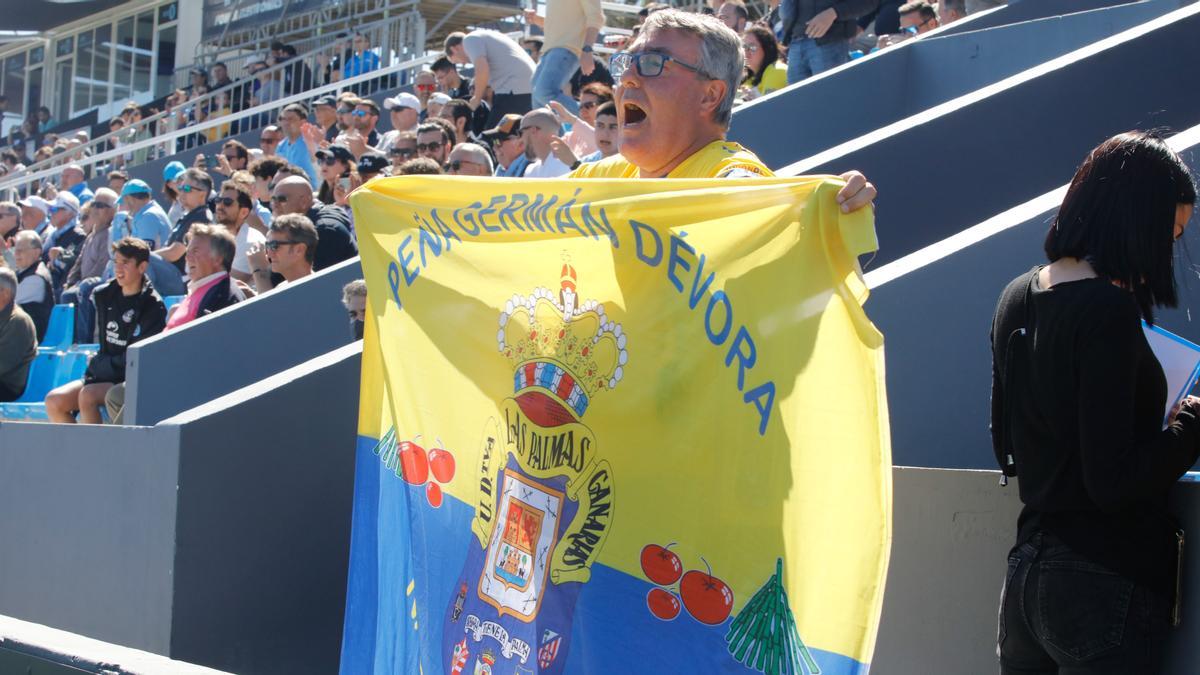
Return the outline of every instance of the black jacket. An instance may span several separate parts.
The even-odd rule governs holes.
[[[89,362],[84,378],[84,382],[105,382],[120,383],[125,381],[126,353],[129,346],[148,337],[158,334],[166,327],[166,308],[161,298],[154,289],[149,279],[144,276],[142,289],[131,310],[121,313],[119,301],[123,292],[115,279],[95,289],[92,295],[96,310],[99,344],[99,351]]]
[[[216,312],[240,301],[240,298],[233,293],[232,287],[233,281],[227,274],[221,283],[217,283],[208,290],[201,299],[196,315],[199,318]]]
[[[45,291],[41,302],[29,302],[21,304],[21,308],[34,322],[39,344],[45,336],[51,312],[55,303],[51,276],[46,266],[39,262],[17,273],[18,285],[30,277],[35,277],[43,283]]]
[[[358,255],[358,251],[351,234],[352,224],[345,211],[336,205],[322,205],[318,202],[306,214],[317,230],[318,242],[315,253],[313,268],[316,272]]]
[[[837,12],[837,18],[826,33],[820,38],[816,39],[817,44],[824,45],[832,42],[853,39],[857,33],[857,19],[875,10],[880,0],[781,0],[778,13],[783,19],[783,33],[782,44],[787,45],[794,39],[804,37],[805,24],[818,14],[827,9],[832,8]]]

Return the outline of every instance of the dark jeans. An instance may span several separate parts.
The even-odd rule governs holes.
[[[1160,672],[1169,625],[1170,600],[1079,555],[1050,534],[1042,533],[1010,551],[1005,582],[1001,596],[998,627],[998,651],[1001,675],[1063,674],[1068,675],[1134,674],[1145,675]]]
[[[493,93],[491,112],[485,127],[489,129],[494,128],[507,113],[522,115],[532,110],[532,94],[505,94]]]

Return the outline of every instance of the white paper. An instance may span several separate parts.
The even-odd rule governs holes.
[[[1157,326],[1152,327],[1143,322],[1143,327],[1147,341],[1160,364],[1166,377],[1168,394],[1163,425],[1166,428],[1170,413],[1174,406],[1187,395],[1200,375],[1200,346]]]

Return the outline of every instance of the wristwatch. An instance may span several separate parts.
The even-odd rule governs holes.
[[[570,171],[571,169],[573,171],[581,166],[582,162],[582,161],[577,159],[570,167]]]
[[[588,53],[592,53],[593,51],[593,46],[589,44],[582,47],[582,51]]]

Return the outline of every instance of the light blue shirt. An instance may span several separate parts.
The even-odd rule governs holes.
[[[255,206],[255,211],[265,226],[269,227],[271,222],[272,214],[270,210],[264,206],[256,198],[254,202]]]
[[[112,227],[112,241],[118,241],[125,236],[131,236],[152,243],[152,248],[156,249],[164,246],[171,232],[171,226],[167,215],[155,200],[151,199],[148,203],[132,215],[132,228],[129,227],[127,218],[115,218]]]
[[[288,161],[304,169],[315,189],[316,187],[318,174],[312,163],[311,153],[302,135],[293,142],[285,136],[277,148],[277,154]]]
[[[94,197],[94,193],[90,190],[85,182],[81,182],[68,189],[78,200],[81,207]]]

